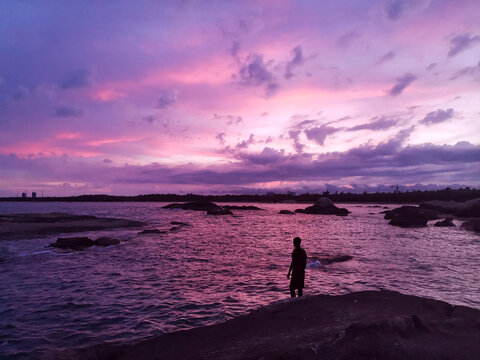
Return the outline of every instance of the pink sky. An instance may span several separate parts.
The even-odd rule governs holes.
[[[17,1],[0,3],[0,196],[15,196],[18,191],[42,191],[47,195],[76,195],[86,193],[134,194],[178,192],[220,193],[271,190],[313,191],[334,186],[358,189],[395,184],[480,185],[480,5],[479,1],[403,0],[370,0],[362,1],[223,1],[49,2]]]

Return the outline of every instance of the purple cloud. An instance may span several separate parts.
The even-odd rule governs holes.
[[[461,52],[475,45],[480,42],[480,35],[472,36],[469,34],[464,34],[456,36],[450,40],[450,49],[448,53],[448,57],[453,57],[460,53]]]
[[[415,1],[411,0],[391,0],[386,3],[386,9],[385,7],[386,13],[387,15],[390,20],[397,20],[402,17],[408,7],[415,4]]]
[[[246,140],[241,141],[241,142],[236,144],[235,149],[235,150],[239,151],[240,150],[244,150],[246,149],[251,145],[256,143],[255,136],[252,134],[250,134],[249,138]]]
[[[81,109],[78,109],[72,106],[68,106],[65,105],[61,106],[56,106],[54,116],[59,117],[75,117],[82,116],[83,112]]]
[[[288,62],[287,61],[286,70],[284,76],[287,80],[294,76],[293,71],[294,67],[298,66],[303,64],[305,60],[302,53],[302,47],[299,45],[292,50],[293,59]]]
[[[91,78],[90,80],[91,74],[88,69],[79,69],[70,72],[66,76],[59,84],[60,88],[65,89],[80,88],[87,87],[91,85]]]
[[[157,108],[161,109],[165,109],[177,102],[177,91],[163,90],[160,92],[160,96],[158,101]]]
[[[427,125],[429,125],[443,122],[456,116],[456,112],[451,108],[445,110],[439,109],[435,111],[429,112],[421,121],[420,119],[420,123]]]
[[[393,51],[389,51],[383,55],[377,60],[376,65],[380,65],[391,60],[395,57],[395,53]]]
[[[360,33],[354,30],[350,30],[341,36],[337,39],[337,44],[342,47],[344,47],[349,46],[351,42],[353,42],[356,38],[360,37]]]
[[[455,80],[461,77],[468,76],[474,77],[479,75],[480,73],[480,62],[475,66],[465,67],[456,72],[454,76],[451,77],[450,80]]]
[[[333,127],[330,127],[326,125],[322,125],[318,127],[314,127],[305,131],[306,136],[308,139],[313,141],[318,144],[323,146],[325,140],[327,136],[334,133],[338,131],[338,129]]]
[[[300,138],[301,130],[290,130],[288,134],[290,139],[292,139],[294,143],[294,148],[297,153],[302,153],[305,146],[305,145],[300,142]]]
[[[385,130],[390,128],[393,127],[398,124],[399,120],[400,119],[394,118],[390,118],[385,116],[381,116],[381,117],[369,123],[361,124],[347,129],[348,131],[371,130],[377,131],[378,130]]]
[[[239,69],[240,82],[242,85],[249,86],[264,86],[266,91],[266,96],[271,96],[275,94],[279,87],[279,85],[275,82],[273,74],[267,69],[267,65],[265,64],[263,59],[263,55],[259,54],[251,54],[248,58],[246,64]]]
[[[402,93],[405,88],[410,85],[413,81],[417,79],[418,78],[414,75],[410,73],[407,73],[402,76],[396,79],[396,83],[392,88],[388,90],[388,94],[392,96],[396,96]]]
[[[224,115],[214,114],[213,119],[216,120],[221,120],[226,121],[226,124],[229,125],[237,125],[242,123],[243,122],[243,118],[241,116],[229,115]]]

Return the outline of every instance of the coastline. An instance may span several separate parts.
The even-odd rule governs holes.
[[[462,306],[454,306],[442,301],[408,295],[390,291],[364,291],[336,296],[323,295],[307,296],[300,299],[280,301],[247,314],[219,324],[171,333],[134,343],[120,344],[108,343],[81,349],[66,350],[48,354],[45,359],[165,359],[349,359],[369,359],[373,358],[392,359],[478,359],[480,355],[480,310]]]

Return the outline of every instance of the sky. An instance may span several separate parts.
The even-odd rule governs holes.
[[[0,196],[13,196],[22,191],[42,192],[47,196],[90,194],[200,193],[207,194],[283,191],[309,192],[327,188],[357,191],[386,188],[398,184],[412,188],[431,188],[453,185],[480,187],[480,2],[476,0],[323,0],[301,1],[268,0],[216,1],[53,1],[0,0]]]

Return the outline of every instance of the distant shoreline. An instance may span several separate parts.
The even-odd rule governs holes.
[[[0,202],[179,202],[200,201],[223,202],[256,203],[313,203],[323,196],[329,197],[333,202],[340,203],[383,203],[387,204],[416,203],[433,200],[456,201],[462,202],[474,199],[480,197],[480,190],[467,188],[461,189],[453,189],[447,188],[442,190],[430,191],[415,191],[399,192],[351,193],[339,192],[333,193],[326,192],[320,193],[307,193],[303,194],[281,193],[274,193],[263,195],[235,195],[231,194],[219,195],[205,195],[187,194],[183,195],[175,194],[149,194],[130,196],[108,195],[104,194],[94,195],[84,195],[64,197],[0,197]]]

